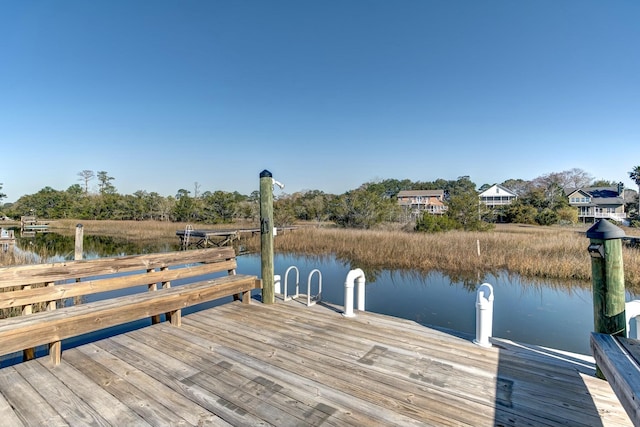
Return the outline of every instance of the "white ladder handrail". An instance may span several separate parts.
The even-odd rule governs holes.
[[[315,269],[310,272],[308,277],[307,288],[307,306],[315,305],[317,302],[321,301],[322,287],[322,275],[319,269]],[[312,277],[316,272],[318,276],[318,294],[311,296],[311,281]]]
[[[286,271],[284,277],[284,279],[283,300],[286,301],[298,298],[299,294],[299,271],[297,267],[295,266],[290,266]],[[291,270],[295,270],[296,274],[296,284],[295,291],[296,289],[295,295],[294,295],[290,297],[287,296],[288,284],[288,279],[289,273]]]

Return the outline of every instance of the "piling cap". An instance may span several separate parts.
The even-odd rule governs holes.
[[[586,232],[586,236],[591,239],[607,240],[624,238],[625,234],[623,230],[613,224],[609,220],[601,219],[595,224]]]
[[[271,177],[273,177],[272,176],[271,172],[267,170],[263,170],[260,174],[260,178]]]

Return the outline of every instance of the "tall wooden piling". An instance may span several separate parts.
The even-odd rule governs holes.
[[[603,218],[587,231],[586,235],[590,240],[588,251],[591,256],[594,318],[594,331],[611,335],[626,336],[625,301],[625,290],[622,251],[622,239],[625,235],[624,231]],[[605,378],[598,367],[595,374],[601,378]]]
[[[82,260],[84,251],[83,247],[84,235],[84,229],[82,223],[77,223],[75,231],[74,254],[74,260]],[[77,295],[74,299],[74,305],[78,305],[82,303],[82,297]],[[80,277],[75,279],[76,283],[81,281]]]
[[[273,180],[272,175],[268,170],[263,170],[260,174],[260,221],[261,243],[261,276],[263,285],[262,294],[262,302],[266,304],[271,304],[275,302],[274,278],[274,236],[273,231],[274,227],[273,214]]]
[[[75,237],[74,260],[79,260],[83,259],[83,224],[76,224]]]

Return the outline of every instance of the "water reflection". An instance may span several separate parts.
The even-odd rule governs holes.
[[[363,269],[367,275],[366,298],[366,310],[408,319],[422,324],[439,326],[474,335],[475,331],[475,317],[476,287],[483,282],[491,283],[495,290],[493,336],[584,354],[590,354],[589,337],[593,327],[593,313],[591,287],[588,282],[569,282],[534,280],[525,280],[517,275],[504,272],[483,275],[480,282],[467,277],[459,281],[459,277],[436,271],[425,273],[414,271]],[[300,271],[300,291],[305,293],[308,274],[315,268],[321,269],[323,277],[323,300],[339,305],[344,302],[344,281],[349,270],[361,266],[351,265],[347,262],[323,257],[312,258],[278,254],[274,260],[275,273],[283,275],[289,266],[296,265]],[[260,275],[260,259],[256,254],[239,258],[239,271]],[[294,293],[291,276],[287,294]],[[627,300],[634,299],[636,295],[628,294]]]
[[[300,270],[300,292],[305,293],[308,275],[315,269],[320,269],[322,276],[324,301],[342,306],[344,297],[344,279],[351,268],[362,268],[366,275],[366,309],[370,311],[408,319],[424,324],[448,328],[473,335],[475,331],[475,290],[483,281],[492,284],[495,292],[493,336],[590,355],[589,336],[593,328],[593,313],[590,282],[567,282],[547,280],[526,280],[517,275],[506,272],[479,274],[454,274],[441,271],[424,272],[399,270],[389,270],[352,264],[348,259],[337,259],[331,255],[306,257],[287,254],[277,254],[274,261],[275,273],[283,276],[288,267],[294,265]],[[144,243],[102,236],[84,236],[85,257],[89,258],[180,250],[179,240],[150,243]],[[71,260],[74,252],[74,236],[63,236],[53,232],[29,237],[18,237],[16,249],[29,253],[40,254],[50,260]],[[238,272],[261,276],[259,255],[238,256]],[[288,294],[294,293],[294,276],[289,278]],[[629,293],[626,300],[635,299],[636,295]]]
[[[174,241],[166,241],[142,242],[107,236],[85,235],[83,239],[83,258],[88,259],[117,256],[131,254],[139,254],[165,252],[181,250],[177,237]],[[16,250],[25,256],[31,256],[35,263],[46,261],[53,262],[73,259],[75,250],[75,235],[63,235],[56,233],[36,233],[32,235],[22,236],[17,228],[16,235]]]

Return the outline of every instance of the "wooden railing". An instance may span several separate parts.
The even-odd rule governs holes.
[[[237,266],[234,249],[229,247],[164,253],[128,256],[32,265],[0,267],[0,308],[2,315],[0,322],[0,355],[23,351],[25,360],[35,357],[35,347],[47,344],[54,364],[60,363],[62,340],[137,320],[151,317],[153,322],[159,322],[163,314],[172,325],[180,326],[182,308],[232,295],[249,303],[251,290],[261,288],[261,282],[256,276],[235,274]],[[187,280],[186,284],[170,287],[173,280]],[[129,294],[122,296],[113,296],[110,291]],[[91,302],[81,302],[89,296],[93,296]]]
[[[640,427],[640,341],[613,335],[597,333],[592,333],[590,343],[597,365],[611,385],[613,390],[635,426]]]

